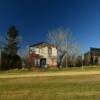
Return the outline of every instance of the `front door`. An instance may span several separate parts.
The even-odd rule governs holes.
[[[40,61],[40,67],[45,67],[46,65],[46,58],[41,58]]]

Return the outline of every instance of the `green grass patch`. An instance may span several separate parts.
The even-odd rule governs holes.
[[[69,67],[58,69],[57,67],[53,67],[45,69],[41,68],[42,69],[38,68],[33,68],[32,70],[24,69],[17,70],[19,69],[17,69],[5,71],[0,71],[0,75],[15,75],[26,74],[30,74],[28,73],[32,74],[37,73],[42,73],[55,72],[69,71],[79,71],[77,72],[84,71],[100,71],[100,66],[85,66],[81,67]]]

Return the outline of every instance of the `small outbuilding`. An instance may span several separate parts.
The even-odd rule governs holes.
[[[84,64],[87,65],[100,65],[100,48],[90,48],[90,52],[89,50],[88,52],[84,54]]]

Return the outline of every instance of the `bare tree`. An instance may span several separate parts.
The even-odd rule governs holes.
[[[28,54],[29,50],[27,49],[29,49],[27,45],[26,47],[20,49],[18,53],[20,55],[22,62],[22,67],[26,67],[26,65]]]
[[[5,40],[4,36],[0,33],[0,48],[2,48],[5,44]]]
[[[57,58],[58,64],[59,69],[61,66],[62,68],[62,64],[65,58],[66,58],[66,66],[69,66],[67,65],[68,63],[68,57],[70,56],[71,59],[74,55],[74,58],[78,53],[79,55],[79,47],[77,43],[76,43],[74,38],[73,37],[72,32],[68,29],[58,28],[57,30],[49,31],[48,34],[48,42],[49,42],[56,46],[57,50],[57,52],[58,58],[57,56],[58,60]]]

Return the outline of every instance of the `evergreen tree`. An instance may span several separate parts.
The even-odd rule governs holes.
[[[7,43],[5,49],[7,54],[12,56],[17,55],[17,53],[19,46],[18,48],[18,44],[19,40],[18,42],[19,38],[18,40],[19,36],[18,31],[17,31],[15,26],[11,26],[8,31],[7,34]]]
[[[7,35],[7,39],[6,37],[7,42],[4,48],[3,57],[3,64],[1,65],[3,65],[2,69],[4,70],[17,68],[21,68],[21,60],[17,53],[18,49],[19,49],[18,45],[19,41],[19,36],[18,31],[17,31],[15,26],[11,26],[8,30]]]

